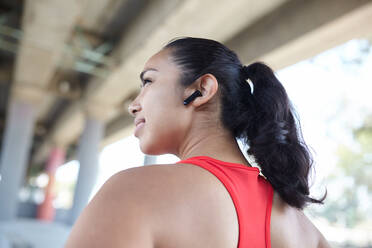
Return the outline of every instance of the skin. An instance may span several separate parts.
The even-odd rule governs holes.
[[[74,226],[65,247],[120,247],[154,248],[212,247],[217,248],[238,247],[239,228],[235,208],[230,196],[223,184],[211,173],[197,166],[189,164],[163,164],[140,167],[136,167],[117,173],[108,180],[84,210]],[[134,135],[139,139],[141,152],[154,155],[169,153],[176,155],[181,159],[202,155],[229,162],[250,165],[241,152],[236,141],[220,123],[219,118],[218,82],[212,74],[203,75],[187,88],[182,88],[179,83],[181,70],[172,60],[170,50],[161,50],[147,61],[144,68],[143,78],[147,82],[129,107],[129,111],[135,118],[145,118],[145,125]],[[291,207],[281,200],[278,194],[274,191],[270,230],[271,248],[312,247],[330,247],[323,236],[301,211]],[[187,106],[183,105],[183,101],[197,89],[203,93]]]

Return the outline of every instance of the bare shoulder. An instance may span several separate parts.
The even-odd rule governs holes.
[[[171,197],[175,192],[171,192],[186,188],[184,188],[190,178],[187,174],[190,174],[190,170],[188,170],[184,167],[177,164],[158,164],[154,165],[149,165],[131,168],[117,173],[111,179],[112,181],[116,181],[117,187],[122,188],[131,188],[135,189],[137,195],[144,201],[152,201],[150,202],[145,202],[143,203],[155,204],[154,200],[160,200],[164,197]]]
[[[167,200],[168,204],[171,204],[171,197],[176,195],[178,190],[183,189],[180,185],[181,181],[179,170],[179,166],[174,164],[163,164],[159,165],[150,165],[131,168],[117,173],[108,180],[118,191],[113,190],[112,192],[116,192],[121,199],[126,197],[125,194],[130,194],[131,200],[134,202],[145,211],[151,212],[152,217],[157,214],[156,209],[157,206]],[[160,208],[164,208],[166,206],[159,206]]]
[[[328,242],[321,232],[302,211],[299,211],[300,215],[303,220],[303,222],[307,223],[309,231],[310,230],[311,230],[316,238],[317,244],[316,248],[331,248],[330,244]]]
[[[136,203],[144,207],[147,223],[150,228],[154,242],[155,247],[161,247],[165,248],[172,247],[214,247],[218,248],[223,247],[229,247],[237,242],[238,227],[234,207],[226,190],[216,177],[206,170],[199,167],[188,164],[164,164],[160,165],[153,165],[133,168],[122,172],[116,175],[119,182],[124,181],[119,187],[130,188],[136,192]],[[213,223],[220,223],[219,225]]]
[[[131,168],[120,172],[113,176],[112,180],[117,181],[117,188],[130,188],[135,190],[137,196],[144,205],[151,206],[151,212],[155,214],[154,209],[158,206],[155,206],[161,204],[159,210],[167,208],[174,208],[184,201],[196,198],[195,191],[203,192],[203,188],[208,188],[208,181],[203,180],[209,176],[210,176],[208,172],[198,167],[185,164],[157,164]],[[166,205],[164,204],[164,200],[167,200]]]
[[[301,210],[300,212],[301,217],[302,215],[303,222],[306,222],[308,226],[308,229],[312,231],[314,233],[315,239],[317,242],[317,248],[330,248],[331,246],[323,235],[319,230],[311,221]]]
[[[305,214],[302,210],[292,207],[285,203],[280,197],[276,191],[274,194],[272,211],[271,218],[271,240],[273,248],[292,247],[326,248],[330,247],[326,240],[322,234]]]
[[[66,248],[85,247],[130,247],[147,248],[154,247],[156,240],[157,231],[159,220],[165,221],[165,217],[173,201],[167,201],[174,196],[181,187],[177,187],[177,177],[175,173],[177,165],[153,165],[155,166],[136,167],[119,172],[108,179],[89,203],[83,211],[74,225],[65,246]]]
[[[147,228],[155,247],[198,247],[189,243],[191,236],[193,240],[198,240],[200,247],[212,240],[216,241],[215,247],[227,247],[237,241],[235,236],[227,237],[226,232],[238,233],[234,222],[225,220],[235,220],[234,210],[226,191],[217,179],[207,171],[199,167],[187,164],[162,164],[137,167],[122,171],[113,176],[107,183],[114,189],[111,193],[113,198],[120,199],[121,213],[125,215],[125,208],[135,209],[132,215],[144,216],[145,222],[140,225]],[[323,235],[301,210],[288,206],[281,198],[275,191],[271,217],[271,243],[273,248],[292,247],[326,248],[330,247]],[[226,223],[226,225],[210,225],[208,220],[213,220],[219,223]],[[224,233],[227,238],[220,238],[225,235],[216,235],[216,237],[210,235],[211,229],[215,233]],[[203,237],[210,237],[203,241]],[[132,207],[128,206],[129,200]],[[220,218],[217,216],[226,216]]]

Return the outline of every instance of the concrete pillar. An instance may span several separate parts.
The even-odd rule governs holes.
[[[60,146],[55,146],[51,151],[46,165],[46,169],[45,169],[49,179],[48,184],[45,189],[45,195],[43,203],[39,205],[37,214],[37,218],[41,220],[48,221],[53,221],[55,214],[55,209],[53,206],[53,201],[55,197],[55,191],[54,187],[55,183],[55,174],[58,167],[64,163],[65,159],[65,151],[64,147]]]
[[[87,204],[91,193],[96,181],[99,167],[99,163],[98,159],[99,155],[99,146],[104,134],[104,122],[100,119],[92,116],[88,116],[86,120],[84,129],[79,142],[78,151],[78,158],[80,165],[78,177],[75,189],[74,199],[72,208],[70,214],[70,219],[68,220],[68,224],[74,224],[74,223],[84,208]]]
[[[149,165],[156,164],[157,158],[157,156],[147,155],[145,155],[144,160],[144,165]]]
[[[30,146],[32,141],[35,118],[35,112],[36,106],[32,104],[28,101],[20,98],[13,98],[10,103],[8,111],[4,137],[2,145],[2,152],[0,160],[0,172],[1,176],[0,187],[0,221],[10,220],[16,218],[18,201],[18,194],[24,178],[27,166],[29,155]]]

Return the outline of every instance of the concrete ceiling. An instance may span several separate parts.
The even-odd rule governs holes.
[[[30,0],[17,2],[19,6],[11,5],[9,1],[0,1],[10,8],[23,9],[18,26],[0,22],[0,31],[7,27],[13,32],[21,32],[19,38],[11,40],[18,48],[0,46],[0,50],[6,50],[14,55],[13,66],[6,66],[0,63],[0,81],[5,83],[0,84],[0,97],[10,89],[11,96],[26,95],[38,102],[38,121],[32,153],[31,164],[43,164],[51,147],[56,144],[71,147],[72,155],[79,136],[83,128],[85,115],[100,119],[106,123],[106,136],[102,143],[104,145],[129,135],[133,130],[133,120],[127,113],[128,104],[139,91],[139,74],[146,60],[174,37],[183,36],[192,36],[209,38],[219,40],[237,52],[244,63],[261,60],[270,65],[275,69],[279,69],[315,55],[325,50],[354,38],[372,37],[372,27],[368,24],[372,18],[372,2],[365,0],[352,1],[346,0],[309,1],[301,0],[266,0],[262,1],[244,0],[150,0],[87,0],[83,1],[69,0]],[[7,56],[11,59],[8,54],[0,53],[1,57]],[[3,105],[10,99],[3,99]],[[12,73],[11,80],[8,71]]]

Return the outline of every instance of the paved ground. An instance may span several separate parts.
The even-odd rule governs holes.
[[[63,248],[64,243],[67,238],[70,231],[70,227],[59,223],[52,223],[44,222],[33,219],[20,219],[9,222],[0,222],[0,248]]]

